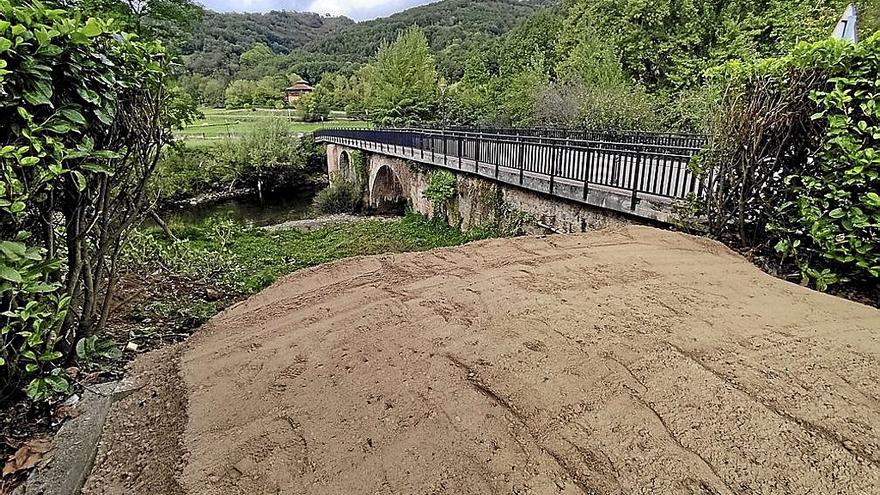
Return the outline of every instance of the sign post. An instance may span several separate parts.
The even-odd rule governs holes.
[[[846,9],[834,30],[833,35],[836,38],[846,40],[855,43],[858,41],[857,30],[857,11],[854,4],[850,4]]]

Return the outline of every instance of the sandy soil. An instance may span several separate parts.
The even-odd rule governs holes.
[[[123,480],[137,476],[170,477],[165,485],[189,494],[374,494],[777,493],[880,494],[880,311],[773,279],[718,243],[640,226],[592,234],[495,240],[423,253],[357,258],[299,272],[213,319],[176,353],[142,358],[163,363],[165,385],[155,390],[186,407],[186,425],[125,426],[137,409],[115,407],[87,493],[159,493]],[[128,451],[157,454],[137,466],[113,461],[135,458]],[[174,448],[156,453],[156,445],[180,446],[183,460]],[[143,409],[168,406],[161,400],[147,401]],[[157,368],[139,366],[154,381]],[[126,401],[147,400],[138,393]]]

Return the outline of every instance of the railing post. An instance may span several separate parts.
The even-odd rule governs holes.
[[[550,173],[549,186],[549,194],[553,195],[554,187],[554,177],[556,170],[556,166],[558,158],[558,153],[559,149],[554,144],[552,150],[550,161],[548,169]]]
[[[474,172],[479,174],[479,167],[480,151],[482,140],[482,132],[480,132],[475,140],[475,159]]]
[[[494,157],[495,165],[494,177],[497,179],[499,175],[499,161],[500,163],[499,142],[495,141],[496,148],[496,152]]]
[[[443,143],[443,156],[444,166],[448,166],[447,158],[448,160],[447,138],[445,130],[441,131],[441,132]]]
[[[640,149],[636,155],[636,161],[635,170],[633,178],[633,185],[631,201],[631,209],[633,212],[636,208],[637,200],[637,195],[638,187],[641,181],[641,171],[642,159],[643,155]]]
[[[517,131],[516,142],[519,144],[517,145],[518,151],[517,166],[519,170],[519,184],[522,185],[524,178],[524,156],[525,146]]]
[[[462,138],[460,134],[457,138],[457,145],[458,165],[458,169],[461,170],[462,166]]]
[[[583,199],[586,200],[588,195],[589,187],[589,179],[592,166],[592,158],[593,154],[591,149],[587,148],[586,166],[584,171],[583,188]]]

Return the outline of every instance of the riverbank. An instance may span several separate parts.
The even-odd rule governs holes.
[[[319,216],[314,218],[307,218],[288,221],[263,227],[266,231],[293,230],[304,232],[315,230],[334,225],[370,222],[392,222],[400,220],[400,216],[366,215],[357,215],[346,213],[339,213]]]

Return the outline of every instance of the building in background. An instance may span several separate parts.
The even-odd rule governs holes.
[[[285,90],[285,95],[284,99],[286,104],[292,106],[304,95],[312,92],[314,88],[304,80],[300,80]]]

